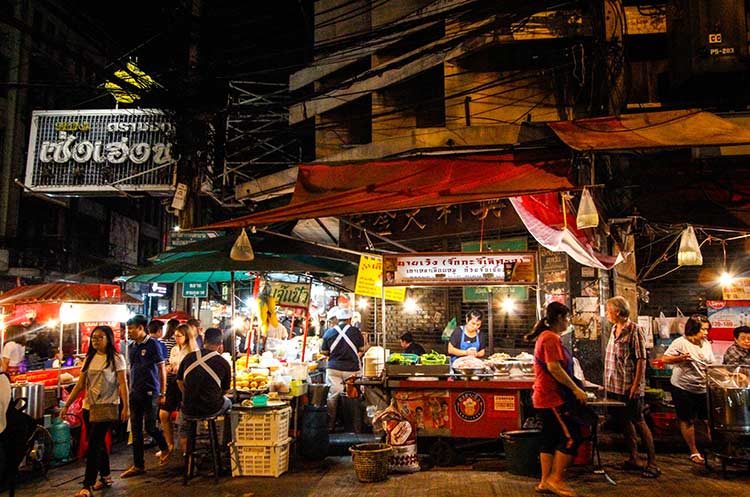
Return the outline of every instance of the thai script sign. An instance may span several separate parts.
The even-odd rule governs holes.
[[[384,276],[383,285],[388,286],[446,286],[529,285],[536,284],[535,252],[493,252],[457,253],[414,253],[384,256]]]
[[[102,110],[59,111],[33,111],[25,181],[25,185],[35,191],[58,193],[137,191],[173,191],[172,182],[174,125],[164,113],[158,110],[108,109]]]
[[[382,275],[383,259],[380,255],[362,254],[360,260],[354,293],[357,295],[378,298],[382,298],[383,294],[382,283],[383,279]],[[385,289],[385,299],[395,301],[404,302],[406,289],[403,287],[391,287]]]
[[[310,293],[311,285],[308,283],[291,283],[275,281],[270,282],[271,294],[276,300],[277,305],[289,307],[297,307],[308,308],[310,301]]]

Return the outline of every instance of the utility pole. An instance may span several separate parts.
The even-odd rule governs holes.
[[[591,116],[609,115],[619,115],[626,103],[625,70],[624,38],[626,18],[622,0],[590,0],[593,32],[595,41],[594,52],[594,66],[592,73]]]

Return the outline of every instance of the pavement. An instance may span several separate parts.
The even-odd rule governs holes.
[[[132,463],[130,448],[121,442],[113,446],[112,467],[115,482],[113,487],[93,494],[97,497],[207,497],[267,497],[275,496],[292,497],[385,496],[390,497],[509,496],[533,496],[537,478],[512,474],[505,470],[505,460],[497,455],[476,458],[469,464],[447,468],[433,468],[412,474],[391,475],[384,482],[364,484],[358,481],[351,458],[347,456],[328,457],[321,461],[303,461],[295,457],[288,472],[278,477],[241,477],[221,476],[216,484],[207,469],[202,468],[186,487],[182,485],[181,458],[175,457],[164,467],[159,467],[153,448],[147,450],[147,474],[123,481],[118,475]],[[726,474],[691,463],[685,453],[659,454],[658,461],[663,473],[658,479],[645,479],[638,473],[615,469],[616,464],[624,458],[620,452],[606,451],[601,454],[605,469],[617,484],[612,486],[601,474],[595,474],[590,466],[571,467],[568,475],[571,486],[582,496],[695,497],[699,496],[734,497],[750,494],[750,473],[747,466],[729,469]],[[84,470],[84,462],[73,462],[49,470],[46,475],[24,474],[15,494],[20,497],[72,496],[79,490]]]

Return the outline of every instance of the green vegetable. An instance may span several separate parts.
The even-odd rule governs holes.
[[[433,350],[429,353],[423,354],[420,358],[420,363],[426,365],[441,365],[447,363],[447,356],[443,354],[438,353]]]

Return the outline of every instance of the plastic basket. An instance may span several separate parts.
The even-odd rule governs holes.
[[[656,435],[665,436],[678,432],[678,420],[676,414],[672,412],[652,412],[650,415],[653,422],[654,432]]]
[[[231,421],[233,441],[236,445],[259,446],[279,445],[288,438],[291,407],[287,407],[279,409],[244,411],[235,410],[231,411]]]
[[[287,438],[283,444],[268,446],[242,446],[234,444],[230,444],[230,454],[232,474],[233,477],[245,476],[266,476],[277,477],[288,470],[290,443],[291,439]]]
[[[359,481],[365,483],[382,481],[387,478],[389,467],[389,458],[392,453],[392,449],[390,445],[381,443],[369,443],[355,445],[349,449],[351,453],[356,474]]]

